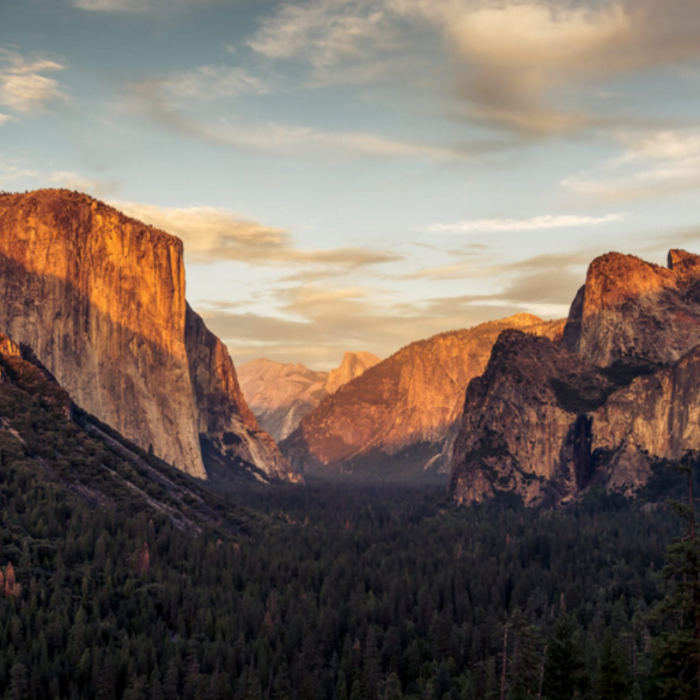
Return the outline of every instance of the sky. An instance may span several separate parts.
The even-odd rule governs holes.
[[[236,365],[260,357],[322,369],[338,366],[345,350],[370,351],[384,358],[411,341],[524,311],[547,318],[564,317],[591,259],[612,249],[662,264],[670,247],[700,252],[700,4],[697,0],[263,0],[0,0],[0,190],[15,191],[58,186],[84,191],[185,240],[188,300],[229,347]]]

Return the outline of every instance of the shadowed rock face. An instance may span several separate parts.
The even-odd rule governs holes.
[[[252,433],[259,429],[241,396],[232,364],[224,347],[194,320],[186,305],[182,243],[179,239],[129,218],[90,197],[62,190],[45,190],[22,195],[0,195],[0,293],[4,301],[0,311],[0,327],[17,342],[29,344],[40,360],[81,406],[146,450],[151,446],[156,455],[195,476],[207,478],[200,445],[200,434],[207,437],[212,424],[214,437],[226,423],[220,413],[230,411],[233,420]],[[289,471],[283,458],[272,447],[251,456],[264,472]],[[200,348],[195,338],[204,339]]]
[[[649,479],[654,462],[678,459],[685,449],[700,449],[700,257],[674,249],[669,254],[669,268],[662,268],[634,257],[611,253],[595,260],[589,268],[585,284],[573,302],[561,343],[550,343],[520,334],[504,334],[496,345],[484,376],[471,382],[451,468],[451,483],[455,499],[462,504],[486,499],[500,491],[516,491],[530,504],[566,502],[595,481],[630,494]]]
[[[579,420],[579,415],[600,407],[615,387],[602,371],[548,339],[508,329],[499,336],[484,374],[472,380],[467,389],[462,426],[455,444],[453,462],[462,468],[452,470],[451,485],[456,500],[461,503],[480,501],[493,496],[496,490],[518,492],[528,504],[541,501],[551,488],[557,490],[551,495],[557,502],[587,485],[590,479],[590,461],[585,444],[581,450],[581,442],[588,440],[588,422]]]
[[[544,335],[554,335],[561,331],[562,322],[545,323],[537,317],[522,314],[505,320],[483,324],[472,329],[446,333],[408,346],[376,365],[323,400],[320,405],[303,419],[298,429],[281,444],[281,449],[295,467],[306,472],[402,477],[420,475],[427,469],[437,471],[448,463],[456,432],[453,428],[461,417],[464,393],[469,380],[483,372],[494,342],[501,331],[509,327],[526,328]]]
[[[694,450],[700,448],[700,345],[689,352],[677,362],[650,375],[637,377],[630,385],[615,392],[602,407],[592,414],[593,436],[591,447],[594,467],[606,474],[610,487],[630,494],[650,477],[652,465],[660,460],[679,461],[687,449]]]
[[[239,367],[238,372],[242,388],[251,409],[264,429],[277,441],[284,439],[296,429],[303,418],[321,402],[328,394],[333,393],[341,386],[362,374],[368,368],[380,362],[379,358],[368,352],[346,352],[341,365],[330,373],[313,371],[300,364],[286,364],[260,359],[249,362]]]

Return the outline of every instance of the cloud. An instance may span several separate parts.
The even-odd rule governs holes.
[[[84,10],[102,12],[143,12],[147,10],[148,4],[142,0],[73,0],[73,6]]]
[[[400,261],[403,256],[390,251],[349,247],[311,250],[298,248],[293,237],[288,231],[260,224],[226,210],[208,207],[168,208],[131,202],[113,202],[114,206],[133,217],[178,236],[184,241],[186,255],[191,261],[210,262],[229,260],[264,266],[326,266],[337,269],[352,270],[367,266]]]
[[[302,56],[319,69],[347,58],[359,59],[368,49],[373,55],[379,50],[389,50],[395,46],[396,38],[391,13],[386,3],[361,0],[315,0],[303,4],[295,5],[291,4],[283,5],[277,14],[265,20],[260,28],[248,42],[249,47],[270,59],[283,59]]]
[[[170,78],[161,82],[161,86],[173,94],[180,97],[204,99],[216,99],[224,97],[235,97],[245,94],[264,94],[268,92],[268,87],[264,81],[239,67],[207,65],[194,70],[177,74]]]
[[[471,234],[476,233],[526,232],[578,227],[598,226],[620,221],[624,218],[623,214],[613,213],[598,217],[567,215],[544,215],[526,219],[504,219],[500,218],[471,220],[447,224],[435,224],[426,229],[431,233]]]
[[[700,128],[690,128],[681,130],[640,133],[622,132],[616,135],[626,150],[621,155],[606,163],[596,172],[574,176],[566,179],[562,184],[571,191],[589,198],[613,202],[628,202],[667,196],[700,188]]]
[[[447,160],[472,157],[478,149],[469,147],[453,147],[405,141],[366,132],[325,131],[302,126],[275,123],[257,124],[224,121],[214,125],[194,119],[162,94],[163,88],[168,86],[168,81],[149,81],[131,85],[132,108],[145,114],[157,122],[187,136],[240,149],[280,156],[304,158],[317,158],[340,153],[347,156],[383,159],[408,159]]]
[[[453,329],[467,328],[476,324],[526,311],[548,317],[564,317],[578,288],[584,281],[587,264],[600,250],[543,255],[504,265],[498,264],[494,255],[485,255],[482,273],[495,283],[495,290],[489,293],[438,297],[417,301],[396,301],[397,297],[391,291],[365,286],[341,287],[326,281],[279,287],[275,292],[276,305],[268,314],[248,313],[242,306],[219,303],[205,304],[198,309],[214,332],[228,344],[237,363],[263,357],[284,362],[300,361],[319,369],[336,366],[346,349],[368,350],[385,357],[411,342]],[[480,267],[475,264],[473,272],[478,273]]]
[[[0,48],[0,104],[12,111],[24,116],[43,112],[50,101],[65,100],[66,96],[62,90],[59,81],[47,77],[41,73],[61,71],[65,66],[53,61],[42,59],[31,60],[14,51]]]
[[[503,306],[497,309],[476,304],[466,304],[437,315],[429,304],[394,304],[377,289],[357,287],[349,288],[335,288],[326,284],[305,284],[278,291],[279,306],[275,314],[266,315],[246,312],[220,304],[202,305],[197,310],[205,319],[207,324],[229,347],[236,364],[263,357],[284,362],[302,362],[316,369],[329,369],[338,365],[345,350],[352,349],[369,351],[383,357],[409,343],[452,328],[466,327],[502,315],[508,315],[512,310]]]
[[[12,120],[12,117],[8,115],[0,113],[0,126]]]
[[[157,10],[166,10],[191,5],[203,4],[211,0],[72,0],[73,7],[84,10],[93,12],[110,13],[145,13]]]
[[[113,180],[105,180],[93,178],[88,178],[75,172],[65,171],[57,171],[50,174],[47,179],[51,182],[63,188],[75,190],[89,193],[96,197],[105,197],[114,195],[118,190],[121,182]]]
[[[460,104],[454,112],[467,119],[526,137],[566,134],[616,122],[620,117],[602,116],[571,100],[600,95],[600,82],[652,68],[700,58],[700,6],[681,0],[493,0],[310,0],[284,6],[264,22],[249,41],[250,48],[271,59],[296,59],[308,62],[314,70],[333,68],[338,76],[348,63],[366,63],[391,54],[396,68],[415,52],[416,36],[429,54],[437,53],[444,72],[452,72],[453,91]]]

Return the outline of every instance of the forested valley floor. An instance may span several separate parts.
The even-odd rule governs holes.
[[[574,506],[556,511],[526,509],[510,499],[466,509],[453,510],[443,488],[325,484],[312,482],[305,487],[252,488],[235,496],[236,507],[261,512],[248,534],[202,531],[196,536],[161,513],[92,506],[26,462],[5,455],[0,470],[0,698],[41,700],[237,700],[262,698],[312,700],[436,699],[505,698],[656,698],[675,690],[663,680],[669,669],[654,654],[663,622],[650,612],[663,595],[662,571],[667,545],[683,532],[683,522],[664,504],[671,477],[636,502],[595,490]]]

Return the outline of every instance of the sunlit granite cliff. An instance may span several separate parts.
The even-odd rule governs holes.
[[[521,314],[504,320],[482,324],[474,328],[446,333],[407,346],[346,384],[325,399],[301,421],[299,428],[281,443],[281,449],[295,467],[305,472],[323,474],[405,478],[446,469],[463,407],[465,389],[470,380],[483,372],[493,345],[500,333],[507,328],[523,328],[535,333],[552,336],[562,333],[563,322],[544,322],[535,316]]]
[[[379,358],[369,352],[346,352],[340,366],[329,373],[314,371],[298,363],[285,364],[264,359],[254,360],[238,367],[238,374],[243,392],[251,409],[264,429],[277,441],[284,439],[296,429],[303,418],[329,394],[335,392],[341,386],[364,373],[368,368],[380,362]]]
[[[456,500],[462,504],[486,499],[501,491],[515,491],[529,504],[568,502],[591,484],[600,483],[629,494],[647,481],[655,464],[681,458],[686,449],[700,449],[700,257],[678,250],[670,251],[667,267],[650,264],[635,257],[611,253],[594,260],[572,305],[561,342],[552,342],[522,334],[504,333],[497,342],[484,375],[470,382],[451,466],[451,486]]]
[[[232,361],[222,343],[211,334],[186,304],[182,241],[133,219],[90,197],[64,190],[43,190],[21,195],[0,195],[0,328],[18,343],[26,343],[79,405],[142,447],[192,475],[206,479],[207,472],[200,440],[223,459],[265,475],[293,479],[297,478],[268,435],[262,433],[241,395]]]

